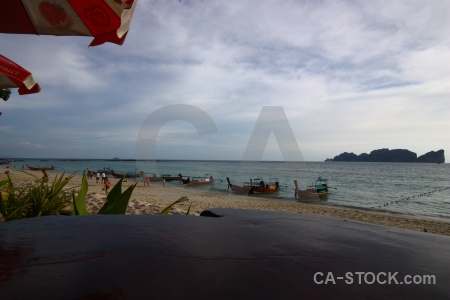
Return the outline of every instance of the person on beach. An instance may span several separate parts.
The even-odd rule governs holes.
[[[106,175],[105,172],[102,172],[101,176],[102,174],[102,183],[104,183],[106,179]]]
[[[147,178],[144,174],[143,176],[143,181],[144,187],[147,186]]]
[[[104,187],[106,195],[108,195],[109,191],[110,186],[111,188],[111,183],[107,177],[104,178],[104,183],[105,187]]]
[[[96,175],[96,183],[98,183],[100,178],[100,172],[98,171]]]
[[[265,184],[263,180],[261,180],[259,184],[259,187],[263,189],[265,188]]]

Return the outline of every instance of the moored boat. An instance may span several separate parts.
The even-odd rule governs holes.
[[[180,174],[177,175],[179,176],[173,176],[169,174],[163,174],[162,173],[161,178],[165,179],[165,181],[171,181],[180,180],[182,179],[182,175]]]
[[[229,190],[230,188],[232,192],[236,194],[248,195],[249,194],[252,187],[250,182],[244,182],[242,186],[232,184],[229,178],[230,177],[227,177],[228,187]]]
[[[235,185],[231,183],[227,176],[228,187],[233,193],[250,195],[255,194],[265,194],[277,192],[280,188],[279,183],[279,178],[270,178],[269,182],[266,183],[261,177],[258,177],[250,180],[250,182],[244,182],[242,186]]]
[[[264,182],[264,180],[260,177],[258,177],[251,180],[251,188],[249,192],[249,194],[266,194],[271,193],[278,192],[279,188],[279,178],[270,178],[269,182]]]
[[[111,173],[111,171],[108,167],[108,169],[98,170],[99,171],[94,171],[87,169],[88,172],[92,172],[93,174],[100,173],[104,173],[108,175],[112,174]]]
[[[54,170],[54,166],[48,167],[35,167],[29,166],[27,163],[26,166],[27,166],[29,170],[33,170],[37,171],[42,170]]]
[[[111,175],[115,178],[134,178],[142,176],[139,173],[135,172],[119,173],[117,173],[112,170],[111,171]]]
[[[328,194],[329,187],[328,186],[328,180],[324,178],[320,177],[318,177],[314,184],[308,185],[305,190],[301,190],[298,188],[298,184],[297,180],[294,180],[295,190],[295,198],[299,200],[322,200],[327,198]]]
[[[160,176],[158,176],[155,174],[150,175],[146,175],[143,171],[138,172],[138,173],[134,172],[120,173],[116,173],[112,170],[111,169],[111,174],[112,174],[114,178],[130,178],[143,177],[143,180],[150,180],[150,182],[160,182],[164,181],[167,182],[169,181],[180,180],[180,182],[182,177],[180,173],[178,176],[172,176],[169,174],[164,174]]]
[[[8,164],[11,162],[8,160],[4,159],[0,159],[0,165],[3,164]]]
[[[151,182],[158,182],[163,181],[163,178],[160,176],[156,176],[156,174],[151,175],[153,176],[148,176],[144,174],[143,176],[145,181],[145,177],[146,178],[150,179]]]
[[[214,181],[213,176],[209,176],[209,178],[207,174],[206,176],[197,176],[190,178],[192,177],[187,177],[187,179],[181,178],[183,184],[186,185],[196,186],[197,185],[209,185],[214,183]]]
[[[181,174],[177,176],[172,176],[169,174],[163,174],[159,176],[155,175],[157,174],[153,174],[150,176],[142,175],[151,180],[151,182],[159,182],[164,180],[165,182],[170,181],[181,180],[182,177]]]

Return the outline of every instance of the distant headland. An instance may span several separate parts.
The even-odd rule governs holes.
[[[432,151],[418,157],[416,153],[406,149],[394,149],[390,150],[386,148],[382,149],[374,150],[369,153],[363,153],[359,155],[352,153],[345,152],[338,155],[333,158],[326,159],[325,161],[334,161],[357,162],[410,162],[433,163],[444,163],[445,159],[444,150]]]

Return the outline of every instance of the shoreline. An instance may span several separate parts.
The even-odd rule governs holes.
[[[213,208],[254,209],[295,213],[311,215],[319,215],[352,220],[387,226],[450,236],[450,222],[405,215],[396,215],[383,212],[375,212],[362,209],[331,207],[321,204],[282,201],[268,198],[261,198],[214,192],[209,190],[205,190],[174,186],[167,182],[164,187],[161,182],[155,183],[151,182],[149,187],[144,186],[141,178],[137,178],[137,185],[132,194],[127,210],[127,214],[156,214],[183,196],[187,196],[189,201],[177,204],[171,210],[170,214],[184,214],[188,211],[190,204],[190,215],[198,216],[202,211]],[[96,183],[95,177],[88,180],[89,187],[86,199],[86,205],[90,213],[96,213],[107,199],[101,183]],[[0,166],[0,181],[6,179],[5,171],[9,170],[12,182],[16,184],[31,184],[35,181],[33,177],[16,169],[9,169]],[[74,175],[67,187],[77,189],[81,183],[82,175]],[[60,177],[62,173],[49,171],[49,182],[53,181],[56,175]],[[43,173],[39,171],[23,170],[41,179]],[[134,183],[133,179],[128,179],[122,186],[122,191]],[[109,180],[115,185],[119,180],[108,175]]]

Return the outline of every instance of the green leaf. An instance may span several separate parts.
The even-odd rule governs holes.
[[[133,191],[137,184],[137,183],[131,186],[123,193],[121,192],[121,188],[123,180],[123,177],[112,189],[108,195],[105,203],[97,214],[125,214],[128,203]]]
[[[162,211],[158,214],[165,215],[167,215],[172,207],[177,204],[182,202],[189,201],[189,198],[185,196],[183,196],[168,206]]]
[[[137,183],[131,186],[123,193],[122,194],[120,198],[121,199],[116,202],[116,209],[117,213],[124,214],[126,213],[126,210],[133,191],[137,184]]]
[[[88,184],[86,175],[86,171],[84,171],[83,174],[81,188],[76,198],[74,193],[74,191],[72,195],[73,201],[74,214],[77,215],[89,215],[89,212],[87,211],[85,201],[88,189]]]
[[[113,213],[109,211],[114,211],[114,203],[115,199],[119,199],[121,194],[121,188],[123,180],[123,178],[121,178],[117,184],[112,188],[108,195],[106,199],[106,201],[98,213],[99,214],[111,214]]]

